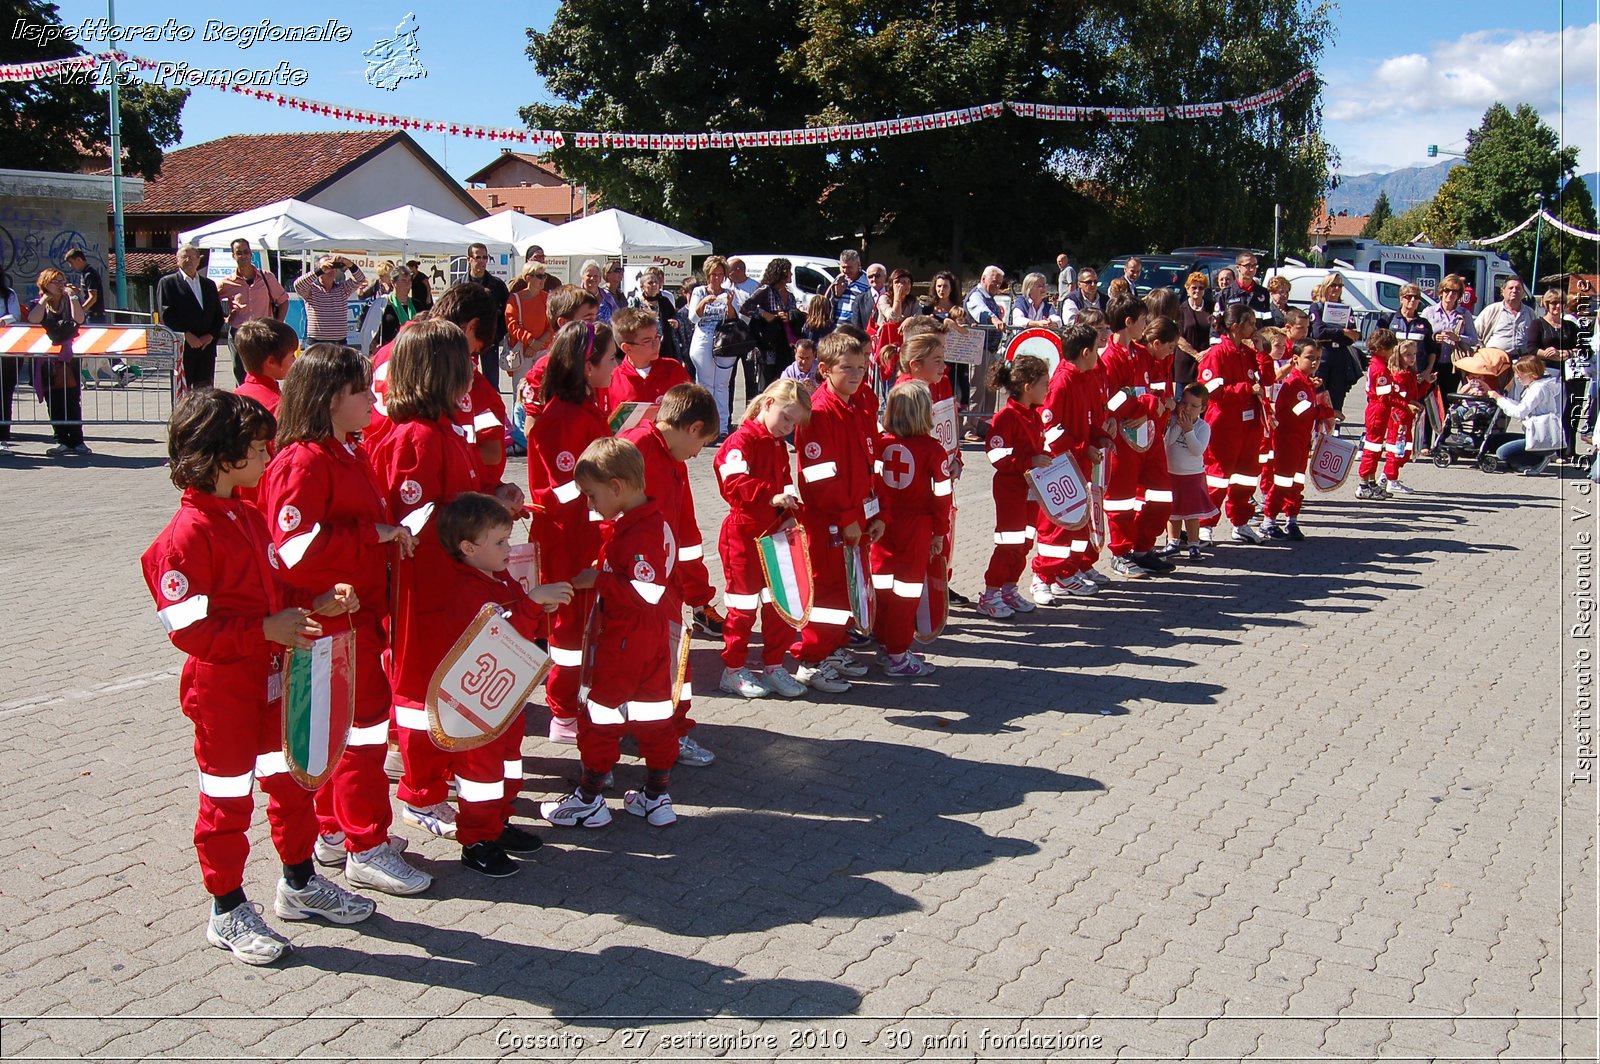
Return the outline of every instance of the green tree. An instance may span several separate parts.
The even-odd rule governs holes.
[[[0,84],[0,157],[8,167],[74,173],[87,160],[99,159],[109,166],[109,94],[86,80],[81,84],[65,79]],[[180,114],[189,92],[138,81],[119,89],[124,172],[151,178],[159,172],[164,150],[181,139]],[[0,65],[67,58],[85,53],[76,43],[59,39],[44,44],[29,38],[26,27],[60,26],[61,22],[57,5],[36,0],[0,0]]]
[[[1377,238],[1384,227],[1394,216],[1390,202],[1385,191],[1381,190],[1365,225],[1359,235],[1363,238]]]
[[[1600,274],[1600,242],[1569,235],[1547,225],[1545,235],[1565,272]],[[1573,178],[1566,183],[1556,204],[1551,206],[1551,212],[1571,227],[1590,233],[1599,231],[1594,204],[1586,183],[1580,178]]]
[[[1416,239],[1419,233],[1427,235],[1426,222],[1428,203],[1422,203],[1398,215],[1391,215],[1371,236],[1381,243],[1399,245],[1408,243]],[[1361,235],[1369,236],[1365,229]]]

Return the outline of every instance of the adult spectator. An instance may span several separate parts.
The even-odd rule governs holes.
[[[1058,271],[1057,284],[1057,305],[1063,304],[1069,297],[1072,291],[1075,279],[1067,254],[1063,253],[1056,256],[1056,266]]]
[[[852,249],[846,249],[839,254],[840,271],[828,293],[833,303],[835,323],[839,325],[850,324],[865,330],[872,310],[870,286],[862,271],[859,253]]]
[[[640,275],[639,291],[630,299],[629,305],[636,308],[648,310],[656,315],[661,337],[661,354],[681,361],[686,361],[686,326],[679,320],[677,307],[672,299],[664,290],[664,272],[661,267],[652,265],[644,269]]]
[[[604,285],[602,266],[596,261],[591,259],[584,261],[580,267],[578,285],[597,300],[599,307],[597,321],[609,323],[610,318],[619,308]]]
[[[1136,256],[1131,256],[1123,263],[1123,277],[1129,284],[1132,298],[1140,295],[1140,281],[1142,277],[1142,260]]]
[[[242,237],[230,242],[230,252],[235,264],[235,272],[217,283],[218,294],[225,311],[230,332],[235,331],[247,321],[269,318],[283,322],[287,313],[290,298],[278,279],[255,266],[250,242]],[[235,347],[232,358],[236,386],[242,384],[245,378],[245,368]]]
[[[1271,324],[1279,328],[1284,328],[1287,323],[1287,313],[1290,308],[1289,297],[1292,287],[1290,282],[1280,274],[1269,279],[1265,286],[1269,295],[1272,319]]]
[[[161,279],[156,290],[161,324],[183,336],[182,371],[187,387],[214,386],[217,341],[225,324],[225,317],[216,284],[199,273],[200,250],[191,246],[182,246],[176,252],[177,270]],[[312,305],[307,299],[308,315]]]
[[[965,301],[965,308],[968,319],[975,324],[988,327],[985,338],[986,365],[992,355],[999,351],[1006,317],[997,297],[1005,288],[1005,274],[998,266],[991,265],[984,268],[979,281],[969,293]]]
[[[1565,315],[1567,301],[1562,289],[1549,288],[1540,300],[1546,314],[1535,322],[1535,353],[1544,363],[1553,376],[1564,379],[1565,402],[1563,420],[1567,430],[1563,451],[1569,459],[1575,454],[1577,429],[1588,381],[1583,373],[1568,373],[1569,368],[1580,364],[1573,359],[1580,349],[1577,323]]]
[[[877,299],[874,312],[877,328],[873,334],[872,360],[876,373],[876,391],[880,404],[885,400],[901,371],[899,354],[904,342],[902,326],[906,319],[915,315],[922,309],[912,292],[913,282],[910,271],[897,267],[891,275],[886,291]]]
[[[104,299],[104,281],[98,270],[89,263],[85,251],[80,247],[73,247],[65,254],[65,261],[69,269],[81,275],[76,287],[80,292],[85,316],[84,321],[88,324],[102,324],[106,322]]]
[[[727,260],[729,286],[738,294],[739,318],[749,329],[754,346],[746,349],[739,355],[738,364],[742,366],[747,403],[754,400],[762,389],[756,384],[758,375],[755,366],[765,357],[761,345],[761,333],[753,327],[752,316],[745,308],[745,304],[752,298],[759,287],[758,283],[748,276],[747,266],[741,258],[734,256]],[[732,383],[730,379],[730,404]]]
[[[1524,301],[1524,289],[1520,279],[1510,278],[1502,286],[1502,300],[1485,307],[1476,317],[1475,326],[1484,346],[1505,351],[1514,360],[1521,356],[1535,353],[1536,314]]]
[[[476,284],[486,289],[495,300],[495,335],[478,353],[479,363],[485,378],[494,389],[499,391],[500,351],[506,336],[505,308],[509,298],[508,288],[502,280],[488,271],[488,250],[485,244],[475,243],[468,247],[468,271],[465,282]]]
[[[1241,252],[1235,258],[1235,276],[1231,283],[1221,289],[1216,308],[1216,314],[1225,314],[1228,306],[1244,303],[1254,312],[1259,328],[1269,323],[1272,318],[1272,307],[1270,294],[1266,288],[1257,284],[1258,259],[1253,253]]]
[[[391,272],[389,293],[383,299],[381,314],[374,346],[380,346],[390,343],[405,324],[412,320],[419,311],[412,299],[413,274],[405,267],[400,265]]]
[[[380,299],[387,296],[393,289],[393,282],[392,277],[397,265],[391,260],[386,260],[378,265],[376,272],[377,276],[361,289],[357,294],[357,298],[362,300],[375,299]]]
[[[1474,320],[1463,301],[1465,282],[1461,275],[1449,274],[1441,280],[1437,289],[1439,302],[1422,312],[1433,328],[1434,337],[1439,346],[1439,355],[1435,368],[1439,375],[1438,386],[1446,395],[1455,390],[1457,378],[1452,364],[1457,355],[1465,355],[1479,346],[1479,338]]]
[[[719,327],[725,322],[737,318],[740,301],[740,294],[728,284],[727,262],[722,256],[712,255],[705,260],[706,284],[694,289],[689,300],[689,318],[695,328],[690,347],[690,361],[694,364],[696,381],[711,391],[717,403],[719,418],[718,435],[727,433],[730,424],[731,386],[735,357],[717,357],[714,352]]]
[[[422,271],[420,260],[407,260],[405,266],[412,274],[412,301],[418,312],[422,313],[431,309],[433,300],[430,283],[426,274]]]
[[[19,358],[0,354],[0,457],[9,456],[12,452],[10,447],[14,394],[18,379]],[[9,326],[17,324],[23,316],[17,293],[11,285],[4,268],[0,265],[0,326]]]
[[[1317,342],[1322,349],[1317,375],[1322,380],[1339,420],[1343,422],[1343,404],[1348,393],[1365,371],[1350,348],[1360,338],[1360,334],[1349,314],[1349,309],[1343,302],[1344,277],[1336,271],[1331,271],[1312,292],[1310,339]]]
[[[1078,272],[1076,289],[1065,298],[1061,308],[1064,323],[1069,324],[1081,312],[1092,309],[1104,312],[1107,304],[1105,294],[1098,289],[1098,272],[1091,268],[1084,268]]]
[[[306,347],[322,342],[344,345],[347,340],[350,299],[365,286],[366,280],[360,268],[344,257],[322,256],[317,261],[315,273],[303,275],[295,280],[294,289],[304,300],[307,317]],[[341,276],[347,270],[349,276]]]
[[[1378,326],[1392,331],[1400,342],[1411,341],[1417,345],[1416,360],[1416,371],[1419,377],[1433,372],[1436,366],[1440,350],[1438,342],[1434,336],[1432,323],[1422,314],[1422,295],[1419,285],[1407,283],[1401,287],[1399,297],[1401,310],[1391,314],[1387,320]]]
[[[1022,283],[1022,294],[1012,305],[1009,324],[1015,328],[1040,327],[1060,324],[1061,318],[1047,297],[1046,278],[1042,273],[1032,272],[1025,276]]]
[[[1534,354],[1517,359],[1514,365],[1516,381],[1522,388],[1521,398],[1514,400],[1491,388],[1489,393],[1503,413],[1522,422],[1523,432],[1520,438],[1512,434],[1494,434],[1487,444],[1496,448],[1499,459],[1508,466],[1527,475],[1537,475],[1554,455],[1566,446],[1562,388],[1559,379],[1545,373],[1545,363]]]
[[[34,393],[46,402],[57,443],[45,451],[48,457],[83,456],[91,453],[83,437],[80,382],[71,340],[86,317],[77,287],[68,284],[64,272],[50,267],[39,274],[37,280],[40,297],[28,308],[27,323],[45,328],[48,338],[59,348],[57,352],[33,359]]]
[[[923,311],[938,320],[953,322],[953,327],[964,329],[967,320],[964,306],[958,301],[959,283],[953,272],[946,270],[935,274],[930,286],[930,299]],[[963,407],[970,406],[970,367],[964,363],[947,363],[947,370],[955,393]]]
[[[753,338],[758,342],[758,353],[762,356],[760,385],[763,389],[773,381],[777,380],[794,359],[794,344],[804,320],[789,286],[793,273],[792,264],[787,258],[771,259],[765,268],[759,285],[741,307],[741,312],[750,319]]]
[[[606,267],[604,277],[605,290],[609,294],[616,309],[621,309],[628,305],[628,297],[623,288],[624,272],[621,262],[612,261]]]
[[[525,266],[530,263],[537,263],[541,265],[546,265],[546,254],[541,245],[530,245],[525,254]],[[551,274],[547,269],[544,275],[545,291],[551,292],[560,287],[562,282]]]

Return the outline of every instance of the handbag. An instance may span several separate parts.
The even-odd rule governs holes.
[[[76,321],[69,316],[62,316],[49,312],[43,325],[46,334],[54,346],[61,346],[76,337],[79,333],[79,327]]]
[[[1538,452],[1559,450],[1565,447],[1566,442],[1563,422],[1561,415],[1550,413],[1531,415],[1523,421],[1527,452]]]

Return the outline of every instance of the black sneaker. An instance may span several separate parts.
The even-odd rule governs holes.
[[[527,830],[507,823],[495,844],[502,850],[509,854],[532,854],[543,846],[542,838]]]
[[[486,841],[463,847],[461,861],[464,866],[491,878],[504,878],[516,874],[518,870],[517,866],[496,842]]]
[[[1296,521],[1291,520],[1287,524],[1285,532],[1286,538],[1291,541],[1300,542],[1307,538]]]
[[[1153,551],[1134,554],[1132,558],[1142,568],[1149,572],[1156,573],[1169,573],[1175,571],[1177,566],[1160,557]]]
[[[1268,521],[1263,524],[1262,531],[1267,538],[1277,540],[1288,538],[1284,529],[1279,526],[1276,521]]]
[[[953,605],[966,605],[970,604],[970,599],[952,589],[947,589],[948,602]]]
[[[871,635],[863,632],[853,626],[849,631],[848,642],[849,647],[860,649],[869,648],[875,645],[875,640]]]
[[[720,639],[723,634],[725,618],[713,607],[709,606],[694,610],[693,625],[694,630],[706,636]]]

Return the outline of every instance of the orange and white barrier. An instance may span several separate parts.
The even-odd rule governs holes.
[[[73,353],[77,355],[126,355],[134,356],[150,354],[150,329],[138,326],[81,326],[78,334],[72,342]],[[45,355],[57,350],[59,346],[50,340],[44,328],[35,326],[13,326],[0,328],[0,355]],[[170,349],[162,353],[171,354]]]

